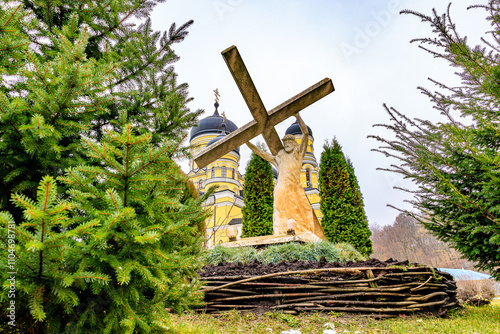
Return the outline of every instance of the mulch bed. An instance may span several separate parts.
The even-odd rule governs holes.
[[[297,314],[304,311],[337,312],[354,313],[382,318],[397,316],[401,314],[429,313],[440,316],[457,305],[456,284],[452,276],[433,268],[392,260],[382,261],[375,259],[359,262],[328,262],[323,257],[319,262],[297,261],[283,262],[276,264],[265,264],[255,261],[247,264],[237,263],[223,263],[205,266],[199,274],[206,283],[204,289],[206,306],[199,310],[209,313],[219,313],[220,311],[232,309],[260,312],[264,311],[279,310],[286,313]]]
[[[244,275],[257,276],[281,272],[313,269],[334,268],[347,268],[362,267],[385,268],[389,266],[402,266],[407,267],[411,264],[407,261],[399,261],[391,259],[384,261],[376,259],[372,259],[365,261],[357,261],[359,262],[348,261],[343,263],[335,262],[327,262],[324,256],[317,262],[301,261],[297,260],[285,262],[285,261],[275,264],[264,264],[256,260],[249,263],[237,263],[223,262],[216,265],[205,265],[200,273],[200,277],[223,276],[246,276]],[[326,272],[323,276],[329,276]],[[413,264],[413,266],[418,266],[418,264]]]

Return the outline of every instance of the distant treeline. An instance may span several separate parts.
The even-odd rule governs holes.
[[[396,217],[394,224],[385,226],[375,225],[370,226],[372,234],[371,238],[374,252],[372,257],[384,260],[391,258],[399,260],[408,260],[413,263],[418,263],[435,267],[443,268],[474,269],[474,263],[462,258],[458,252],[431,234],[412,217],[404,214],[401,214]]]

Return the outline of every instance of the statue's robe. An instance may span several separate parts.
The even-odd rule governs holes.
[[[303,157],[300,156],[299,149],[297,146],[289,154],[282,148],[275,157],[276,165],[278,172],[278,179],[274,191],[273,231],[273,235],[282,235],[287,233],[288,226],[286,222],[290,219],[295,219],[295,233],[314,231],[317,220],[300,181],[300,177]]]

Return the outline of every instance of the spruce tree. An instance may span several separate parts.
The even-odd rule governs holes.
[[[1,249],[6,254],[10,249],[8,230],[15,227],[16,281],[16,317],[19,331],[25,333],[124,333],[165,331],[166,308],[181,310],[196,299],[195,273],[201,248],[200,232],[205,215],[201,207],[202,198],[194,200],[187,192],[186,179],[171,159],[187,153],[181,142],[201,111],[191,112],[188,106],[187,84],[179,84],[172,64],[178,59],[172,48],[186,36],[190,22],[163,33],[152,31],[148,15],[157,1],[141,0],[107,1],[24,1],[3,1],[0,7],[0,198]],[[0,307],[5,310],[9,303],[8,290],[0,291]],[[0,280],[4,286],[9,286],[8,270],[0,273]],[[6,314],[2,313],[1,331],[8,330]],[[4,257],[1,265],[9,266],[8,258]]]
[[[338,142],[335,137],[330,144],[326,141],[321,156],[319,177],[320,205],[323,216],[321,223],[323,229],[329,241],[334,243],[345,242],[350,243],[364,255],[368,256],[373,252],[370,238],[371,234],[369,229],[362,196],[356,176],[351,161],[345,157]]]
[[[178,149],[178,141],[166,140],[160,145],[152,145],[152,134],[135,135],[132,124],[124,124],[120,132],[108,131],[99,143],[83,138],[83,155],[99,163],[68,168],[60,179],[69,189],[70,200],[62,201],[52,177],[45,177],[40,184],[36,202],[21,194],[13,195],[13,202],[24,210],[24,221],[18,228],[9,214],[3,213],[0,217],[2,235],[7,236],[11,227],[15,230],[16,260],[11,271],[16,271],[16,327],[23,332],[50,333],[127,333],[164,331],[168,328],[166,307],[179,312],[202,297],[195,292],[198,284],[194,278],[199,267],[202,244],[201,227],[207,215],[201,208],[202,198],[184,200],[185,177],[180,173],[172,159]],[[10,301],[5,290],[1,295],[2,307],[6,307]],[[9,273],[2,273],[3,281],[8,283]]]
[[[415,189],[400,189],[414,196],[409,202],[419,211],[400,210],[416,218],[441,240],[446,242],[463,254],[470,261],[477,262],[480,269],[489,270],[494,277],[500,279],[500,209],[500,180],[498,176],[500,156],[500,133],[498,125],[500,94],[500,51],[499,34],[500,0],[490,0],[483,6],[470,6],[472,10],[485,10],[485,18],[491,25],[491,30],[486,32],[479,45],[471,45],[468,39],[460,32],[450,16],[450,6],[443,15],[434,10],[430,15],[409,11],[402,12],[412,15],[432,27],[432,36],[412,40],[433,57],[445,62],[455,68],[455,73],[462,83],[458,85],[431,80],[437,91],[424,88],[418,89],[433,102],[433,107],[445,117],[439,124],[425,119],[411,119],[395,109],[385,106],[391,123],[378,125],[389,130],[393,137],[371,136],[381,142],[382,146],[377,151],[397,160],[390,167],[381,169],[399,174],[416,185]]]
[[[4,291],[0,297],[2,310],[13,304],[13,317],[6,317],[7,313],[3,313],[1,329],[6,332],[10,329],[25,333],[58,333],[62,329],[61,322],[65,313],[73,310],[79,303],[79,289],[86,286],[103,286],[111,281],[111,277],[99,271],[92,272],[83,267],[79,271],[77,267],[67,265],[80,261],[85,255],[79,240],[87,234],[92,235],[97,222],[90,220],[74,228],[70,215],[73,205],[66,201],[61,201],[54,178],[48,177],[42,178],[37,191],[36,201],[21,194],[13,194],[12,199],[13,203],[24,211],[24,223],[16,225],[11,215],[5,212],[0,213],[0,228],[2,243],[8,243],[8,258],[0,260],[7,272],[2,273],[2,282],[11,282],[15,289],[9,289],[9,295]]]
[[[180,140],[185,134],[185,130],[193,126],[200,111],[191,112],[186,106],[190,99],[187,95],[187,85],[178,83],[172,64],[179,59],[171,47],[184,39],[191,21],[179,27],[173,24],[168,32],[162,33],[152,30],[148,14],[158,1],[145,0],[105,1],[4,1],[0,9],[0,136],[0,210],[9,210],[17,221],[21,220],[21,212],[9,200],[11,193],[21,193],[33,198],[38,184],[44,175],[59,176],[65,168],[78,165],[82,161],[78,147],[81,135],[99,140],[107,129],[120,130],[119,113],[126,112],[139,133],[153,133],[152,143],[159,143],[164,136]]]
[[[242,237],[250,237],[272,235],[273,231],[273,193],[274,189],[272,168],[270,163],[264,160],[252,152],[251,158],[247,166],[245,177],[244,193],[245,201],[245,205],[242,210],[243,216],[242,223],[243,221]]]

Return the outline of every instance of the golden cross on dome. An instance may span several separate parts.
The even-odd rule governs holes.
[[[214,91],[215,99],[218,104],[219,101],[219,99],[220,95],[217,87]]]
[[[222,112],[221,114],[223,118],[223,122],[225,122],[226,117],[225,112]]]

